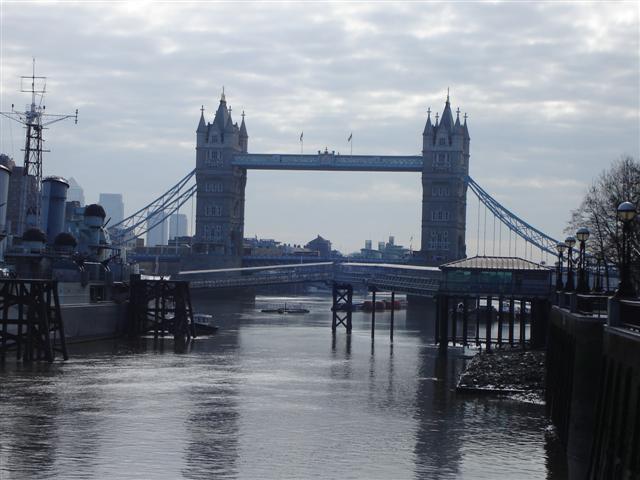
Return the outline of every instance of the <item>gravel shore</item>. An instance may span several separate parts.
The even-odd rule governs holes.
[[[458,382],[457,391],[472,393],[486,393],[509,394],[519,393],[532,394],[542,398],[544,393],[545,377],[545,351],[537,350],[506,349],[478,353],[467,365]]]

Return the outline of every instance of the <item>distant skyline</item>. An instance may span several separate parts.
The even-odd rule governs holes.
[[[78,125],[61,122],[46,132],[45,174],[76,178],[89,200],[106,191],[123,192],[127,215],[146,204],[195,167],[195,132],[202,104],[209,121],[215,111],[223,85],[236,119],[245,110],[251,153],[299,153],[302,130],[306,154],[322,149],[349,152],[348,136],[353,132],[353,154],[419,154],[427,108],[441,113],[449,86],[453,108],[468,113],[471,142],[470,175],[505,206],[548,234],[564,239],[563,229],[593,178],[622,154],[640,155],[640,12],[637,2],[597,3],[300,3],[100,2],[43,4],[1,1],[0,8],[0,111],[27,104],[30,98],[19,92],[19,77],[30,73],[32,56],[37,58],[37,74],[48,76],[47,112],[65,113],[80,109]],[[400,174],[249,171],[247,186],[245,234],[301,245],[320,234],[344,253],[359,250],[365,239],[382,240],[393,234],[398,244],[420,246],[421,191],[420,174]],[[0,150],[22,163],[23,130],[3,118],[0,122]],[[468,254],[476,254],[476,200],[469,193]],[[191,218],[191,204],[180,210]]]

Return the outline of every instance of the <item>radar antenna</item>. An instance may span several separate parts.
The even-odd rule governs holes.
[[[42,104],[46,90],[46,77],[35,75],[35,58],[33,58],[32,76],[22,76],[20,92],[31,93],[31,104],[26,106],[24,112],[16,111],[13,103],[9,112],[0,111],[0,115],[15,121],[25,126],[26,132],[24,155],[24,164],[23,173],[25,177],[21,191],[19,224],[13,233],[20,235],[28,228],[40,226],[41,218],[42,153],[50,150],[43,150],[43,130],[49,125],[72,117],[77,125],[78,110],[73,114],[55,114],[45,113],[46,107]]]

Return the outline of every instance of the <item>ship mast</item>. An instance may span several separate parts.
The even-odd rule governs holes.
[[[10,112],[0,112],[1,115],[24,125],[26,133],[24,152],[24,164],[23,173],[25,177],[21,193],[21,201],[19,219],[19,224],[14,233],[20,236],[27,228],[40,227],[41,217],[42,154],[50,150],[43,150],[43,130],[49,125],[73,117],[77,125],[78,110],[73,114],[53,114],[45,113],[46,106],[42,104],[46,90],[46,77],[35,75],[35,59],[33,59],[32,76],[21,76],[21,93],[31,93],[31,104],[27,106],[24,112],[15,111],[13,103]]]

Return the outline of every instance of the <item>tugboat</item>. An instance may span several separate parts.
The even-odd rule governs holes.
[[[194,326],[195,324],[196,335],[201,335],[212,334],[217,332],[218,328],[213,322],[213,316],[209,314],[195,313],[193,316]]]

